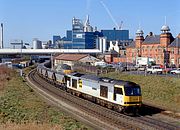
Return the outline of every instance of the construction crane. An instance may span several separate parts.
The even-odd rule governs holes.
[[[110,17],[113,22],[118,29],[119,27],[111,12],[108,8],[103,1],[100,1],[100,2]]]
[[[123,21],[122,20],[119,26],[119,30],[122,30]]]
[[[111,12],[104,2],[101,0],[100,2],[110,17],[113,22],[117,28],[117,29],[121,30],[122,28],[123,21],[122,20],[119,26],[117,22],[118,21],[116,21]]]

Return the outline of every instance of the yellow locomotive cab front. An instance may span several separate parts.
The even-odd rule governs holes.
[[[142,96],[124,96],[124,106],[141,106],[142,102]]]
[[[124,106],[141,106],[142,102],[141,90],[139,85],[132,85],[128,84],[130,85],[125,85],[124,88]]]

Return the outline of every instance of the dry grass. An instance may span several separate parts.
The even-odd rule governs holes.
[[[140,85],[142,89],[143,101],[145,101],[154,104],[158,106],[161,106],[170,110],[176,111],[180,112],[180,80],[179,78],[167,77],[162,77],[154,75],[149,76],[137,75],[130,75],[121,73],[113,72],[102,76],[112,77],[110,78],[126,80],[135,82]]]
[[[10,80],[12,75],[13,75],[13,71],[10,69],[4,66],[0,66],[0,95],[4,89],[6,83]]]
[[[63,130],[63,128],[58,125],[41,124],[32,123],[24,124],[20,124],[6,123],[8,124],[4,124],[0,126],[0,130]]]
[[[39,98],[33,90],[26,85],[23,81],[22,77],[20,77],[14,72],[13,71],[11,75],[11,70],[10,70],[4,68],[0,69],[0,75],[2,79],[0,83],[3,83],[3,86],[1,86],[0,103],[0,130],[54,130],[59,130],[63,129],[70,130],[87,130],[88,128],[76,120],[71,117],[68,116],[63,113],[57,108],[48,105]],[[12,78],[6,78],[10,76]]]

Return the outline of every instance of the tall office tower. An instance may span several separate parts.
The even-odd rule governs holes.
[[[81,20],[74,17],[72,21],[72,48],[75,49],[85,49],[85,33],[83,29],[83,25]]]
[[[0,45],[0,49],[4,48],[3,47],[3,23],[1,23],[1,38]]]

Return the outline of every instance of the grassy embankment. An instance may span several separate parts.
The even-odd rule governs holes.
[[[131,81],[135,82],[141,86],[142,90],[143,100],[149,103],[155,104],[159,106],[161,106],[174,111],[180,112],[180,78],[166,77],[153,76],[133,75],[129,75],[115,72],[103,75],[103,76],[109,77],[115,79],[119,79]]]
[[[88,128],[79,122],[66,115],[58,110],[57,108],[49,106],[38,97],[35,92],[24,83],[22,78],[18,76],[18,74],[8,69],[0,68],[0,122],[0,129],[15,130],[25,130],[23,129],[30,130],[47,130],[51,129],[58,130],[65,129],[67,130],[88,129]]]

